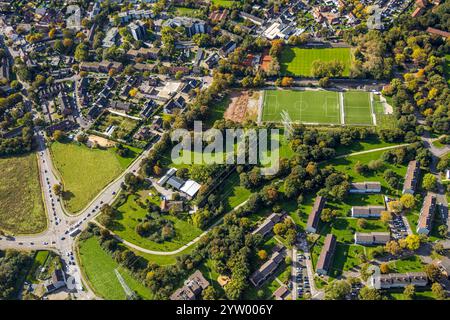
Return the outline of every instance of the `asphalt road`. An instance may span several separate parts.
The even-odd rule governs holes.
[[[146,150],[115,180],[103,189],[101,193],[84,209],[76,215],[72,215],[65,210],[62,200],[53,193],[53,186],[61,182],[52,163],[51,155],[46,145],[42,132],[36,132],[35,135],[38,147],[38,162],[44,202],[45,208],[48,218],[48,227],[46,231],[40,234],[15,236],[11,238],[0,237],[0,248],[4,249],[8,248],[22,250],[51,250],[57,252],[61,257],[63,263],[66,267],[66,272],[69,284],[68,284],[78,298],[92,298],[96,296],[88,290],[87,292],[82,289],[81,273],[79,267],[73,254],[74,250],[75,238],[69,235],[70,231],[77,228],[81,231],[85,229],[90,221],[92,221],[100,212],[101,206],[105,204],[111,204],[119,193],[126,174],[132,172],[138,172],[142,159],[148,155],[150,148]]]

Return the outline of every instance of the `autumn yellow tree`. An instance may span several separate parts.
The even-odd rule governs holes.
[[[408,193],[405,194],[400,197],[400,201],[403,207],[409,209],[413,208],[415,204],[415,199],[413,195]]]
[[[267,250],[259,250],[258,253],[258,257],[262,260],[266,260],[268,256],[267,252],[265,251]]]
[[[289,77],[283,77],[281,81],[281,86],[284,87],[289,87],[293,85],[293,78]]]
[[[390,269],[388,264],[386,263],[381,263],[380,268],[381,273],[386,274],[390,272]]]

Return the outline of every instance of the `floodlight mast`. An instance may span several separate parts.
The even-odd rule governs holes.
[[[294,132],[293,124],[291,118],[289,114],[286,110],[282,110],[281,113],[282,122],[284,127],[284,136],[286,140],[288,140],[293,136]]]

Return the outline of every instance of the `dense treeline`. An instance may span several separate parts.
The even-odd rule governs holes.
[[[32,256],[30,254],[13,250],[7,250],[5,251],[0,251],[0,299],[15,299],[18,292],[17,284],[19,284],[18,280],[23,276],[25,270],[29,267],[33,260]]]

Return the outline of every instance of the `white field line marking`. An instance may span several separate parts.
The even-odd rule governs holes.
[[[375,115],[373,103],[373,92],[370,92],[369,99],[370,101],[371,113],[373,121],[373,124],[376,125],[377,125],[376,115]]]

